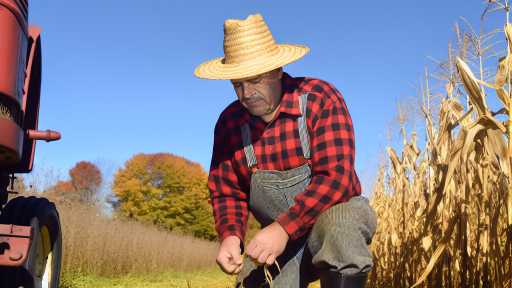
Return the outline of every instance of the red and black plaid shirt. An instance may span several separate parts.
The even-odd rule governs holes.
[[[312,181],[305,191],[296,196],[296,204],[276,220],[286,231],[292,241],[308,232],[320,214],[328,208],[339,203],[346,202],[353,196],[361,194],[361,185],[354,169],[355,151],[353,125],[343,98],[332,85],[322,80],[310,78],[293,78],[283,72],[283,85],[284,95],[280,106],[274,118],[268,125],[259,117],[251,116],[238,100],[229,105],[221,114],[215,128],[213,153],[208,183],[217,231],[221,242],[228,236],[235,235],[241,239],[244,247],[248,216],[248,195],[250,188],[251,170],[248,166],[243,147],[241,127],[247,120],[250,124],[251,133],[258,169],[285,171],[309,163],[312,168]],[[301,114],[299,106],[298,95],[309,93],[307,105],[307,124],[311,149],[311,159],[307,160],[303,157],[298,128],[297,119]]]

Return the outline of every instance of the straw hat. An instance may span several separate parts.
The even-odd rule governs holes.
[[[300,45],[280,44],[276,44],[260,13],[255,15],[251,15],[245,20],[227,20],[224,24],[224,49],[225,57],[215,59],[201,64],[194,72],[195,76],[205,79],[221,79],[225,80],[246,78],[267,72],[293,62],[299,59],[309,52],[309,48]]]

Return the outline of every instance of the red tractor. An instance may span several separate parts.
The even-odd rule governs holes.
[[[59,283],[62,254],[62,238],[59,215],[54,204],[44,198],[32,197],[18,197],[8,201],[9,193],[18,193],[8,190],[15,180],[14,174],[29,173],[33,167],[36,140],[52,141],[60,139],[60,134],[49,130],[38,131],[38,120],[41,80],[41,48],[40,27],[28,24],[28,0],[0,0],[0,213],[0,287],[58,287]]]

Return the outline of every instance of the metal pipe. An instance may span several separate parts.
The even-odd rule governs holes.
[[[61,135],[59,132],[47,130],[45,131],[31,130],[27,130],[26,135],[27,139],[44,140],[47,142],[54,141],[61,139]]]

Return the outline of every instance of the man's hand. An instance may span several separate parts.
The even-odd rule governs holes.
[[[264,264],[270,265],[274,264],[276,258],[283,253],[284,250],[289,239],[289,236],[282,226],[278,222],[274,222],[257,233],[254,237],[250,244],[247,246],[246,253],[248,256],[255,260],[257,265],[260,266]]]
[[[236,236],[227,236],[221,244],[218,253],[216,261],[220,267],[222,271],[230,275],[232,275],[240,273],[243,267],[243,262],[241,258],[240,239]]]

